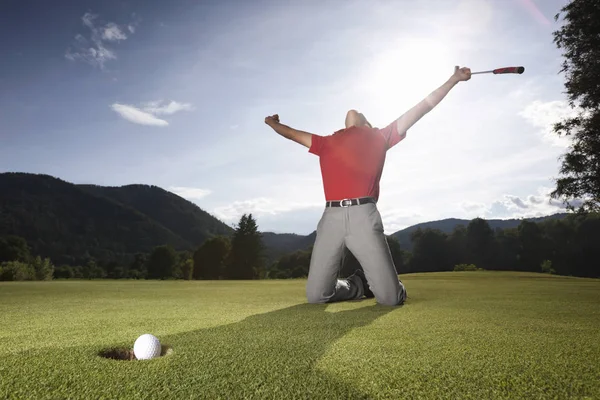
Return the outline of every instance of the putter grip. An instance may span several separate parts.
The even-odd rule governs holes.
[[[520,66],[518,67],[512,67],[500,68],[493,70],[494,75],[495,74],[502,74],[511,73],[522,74],[524,71],[524,67]]]

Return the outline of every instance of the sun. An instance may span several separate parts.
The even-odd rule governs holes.
[[[369,109],[381,116],[388,116],[415,104],[444,82],[453,72],[456,64],[452,59],[449,47],[442,42],[431,39],[415,38],[409,38],[398,42],[397,46],[380,53],[370,61],[365,69],[365,76],[363,82],[366,94],[369,98]]]

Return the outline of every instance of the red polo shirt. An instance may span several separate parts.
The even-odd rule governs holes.
[[[319,156],[325,196],[327,201],[331,201],[370,196],[378,200],[379,196],[379,184],[385,160],[387,150],[395,145],[406,137],[406,132],[400,133],[396,130],[398,125],[394,122],[382,129],[370,128],[366,126],[349,128],[340,130],[329,136],[312,135],[312,142],[309,152]]]

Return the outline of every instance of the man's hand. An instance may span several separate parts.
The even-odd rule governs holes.
[[[274,114],[276,115],[269,116],[265,118],[265,123],[271,127],[273,128],[274,126],[275,125],[280,123],[278,114]]]
[[[279,117],[278,113],[265,118],[265,123],[273,129],[279,134],[284,137],[302,145],[310,149],[312,142],[312,134],[308,132],[300,131],[289,127],[280,123]]]
[[[467,81],[471,79],[471,71],[470,69],[465,67],[461,68],[458,67],[460,66],[455,66],[454,74],[452,75],[452,79],[453,79],[458,82],[463,81]]]

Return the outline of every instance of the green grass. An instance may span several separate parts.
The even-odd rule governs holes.
[[[233,282],[76,281],[0,283],[0,398],[31,399],[61,398],[84,399],[117,398],[296,399],[539,399],[600,398],[600,280],[499,272],[460,272],[402,275],[410,297],[403,307],[385,307],[368,300],[322,305],[305,305],[304,280]],[[132,347],[134,340],[143,333],[151,333],[173,348],[173,354],[150,361],[117,361],[97,356],[101,350],[112,347]]]

